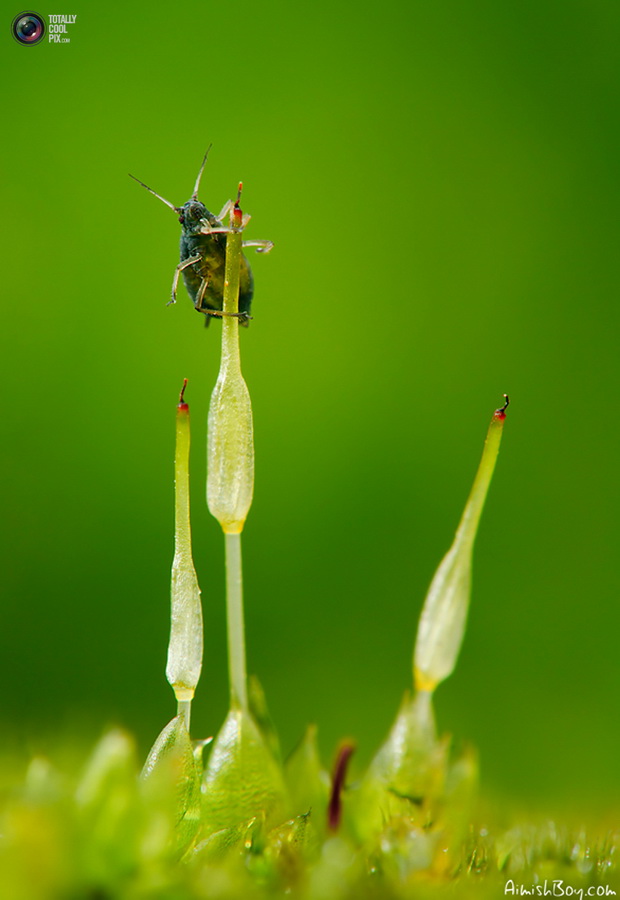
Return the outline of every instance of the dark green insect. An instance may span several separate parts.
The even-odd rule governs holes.
[[[232,230],[222,222],[233,206],[232,201],[228,201],[217,217],[212,213],[197,199],[200,182],[208,156],[210,146],[203,159],[191,198],[182,207],[176,207],[134,176],[130,176],[179,215],[182,230],[180,244],[180,262],[174,273],[170,303],[175,303],[179,277],[182,273],[186,288],[196,310],[206,315],[205,324],[209,324],[210,316],[222,316],[226,249],[226,235]],[[247,326],[249,322],[251,304],[254,292],[254,282],[252,272],[246,257],[242,254],[240,278],[239,311],[240,323]],[[273,248],[272,241],[243,241],[243,247],[254,246],[258,252],[267,253]],[[242,228],[246,225],[250,217],[243,216]]]

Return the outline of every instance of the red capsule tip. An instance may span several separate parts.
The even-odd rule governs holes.
[[[241,226],[243,219],[242,211],[240,207],[240,200],[243,186],[241,181],[240,183],[239,181],[237,197],[232,210],[231,217],[232,223],[234,227],[238,228]]]
[[[350,741],[345,741],[340,747],[337,754],[332,775],[332,784],[330,798],[328,808],[328,826],[330,830],[334,832],[338,830],[342,816],[342,792],[343,788],[349,761],[355,750],[355,744]]]
[[[504,394],[505,401],[504,405],[500,408],[496,410],[494,414],[495,418],[502,420],[506,418],[506,411],[510,403],[510,400],[508,394]]]
[[[184,378],[183,385],[181,391],[180,391],[178,407],[188,409],[188,405],[184,399],[184,393],[188,382],[188,378]]]

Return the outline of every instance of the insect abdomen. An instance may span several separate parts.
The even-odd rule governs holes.
[[[225,235],[194,235],[189,238],[182,234],[181,241],[181,262],[200,253],[201,259],[181,272],[187,291],[195,306],[204,279],[208,283],[198,309],[222,310],[225,273]],[[239,311],[249,314],[253,295],[253,278],[250,266],[246,258],[242,255],[240,278]],[[206,324],[208,325],[211,317],[206,315]]]

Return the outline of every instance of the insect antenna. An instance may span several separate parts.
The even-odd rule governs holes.
[[[175,206],[170,202],[157,193],[147,185],[129,173],[129,177],[130,177],[152,194],[155,196],[175,212],[180,212],[180,208]]]
[[[201,179],[207,160],[212,144],[210,144],[204,156],[197,178],[195,184],[194,189],[191,200],[197,200],[200,183]]]

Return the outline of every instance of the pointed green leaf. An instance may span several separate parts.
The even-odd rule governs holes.
[[[169,842],[175,854],[186,850],[197,833],[200,822],[200,778],[191,741],[185,725],[184,716],[176,716],[161,732],[149,754],[141,775],[143,794],[152,815],[153,826],[148,846],[148,852],[161,853],[161,845]]]
[[[264,817],[268,825],[276,825],[284,819],[287,805],[285,788],[281,771],[251,716],[239,708],[232,707],[214,743],[203,782],[203,816],[208,833],[231,828],[254,817]]]
[[[250,712],[262,735],[277,762],[281,764],[281,752],[279,738],[267,705],[265,694],[259,679],[255,675],[251,675],[248,680],[248,696]]]
[[[404,815],[414,820],[422,820],[422,807],[440,792],[444,777],[446,748],[444,742],[437,741],[430,693],[419,692],[413,699],[406,693],[395,721],[386,740],[372,761],[356,795],[352,799],[354,828],[363,839],[379,833],[391,817]]]
[[[285,777],[293,811],[299,814],[311,812],[313,825],[322,834],[325,828],[326,813],[330,789],[330,779],[328,773],[321,764],[317,743],[317,727],[310,724],[301,740],[294,749],[285,764]]]

